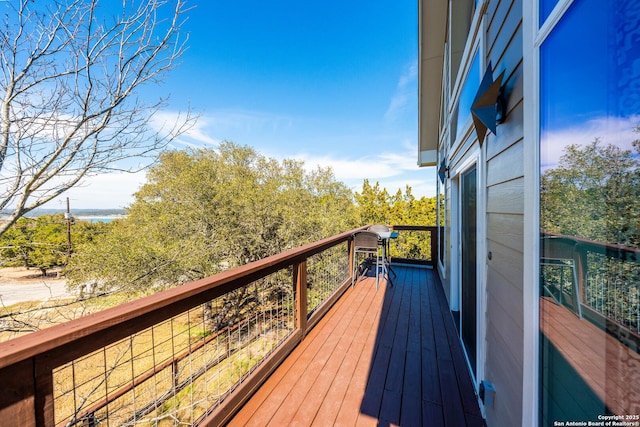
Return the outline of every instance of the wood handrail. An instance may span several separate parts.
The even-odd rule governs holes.
[[[555,233],[543,232],[540,236],[544,238],[561,239],[568,241],[574,242],[576,246],[587,250],[593,252],[604,254],[619,254],[618,258],[625,261],[636,262],[640,262],[640,248],[636,248],[613,243],[600,242],[574,236],[569,236]]]
[[[392,228],[395,231],[432,231],[432,232],[438,229],[438,227],[436,226],[431,226],[409,225],[393,225]]]
[[[293,281],[296,298],[296,328],[283,344],[269,359],[255,380],[244,383],[232,395],[212,416],[217,420],[226,420],[244,397],[240,396],[245,389],[251,392],[289,353],[304,337],[306,330],[314,325],[350,284],[350,278],[340,286],[341,291],[334,294],[308,319],[306,300],[306,262],[310,257],[342,243],[351,241],[354,232],[367,228],[363,226],[314,242],[199,280],[195,281],[96,313],[20,337],[0,344],[0,377],[6,382],[6,390],[0,390],[0,415],[20,420],[25,425],[54,426],[53,369],[93,352],[235,290],[278,271],[291,267],[293,271]],[[393,230],[428,231],[431,235],[431,256],[434,257],[436,227],[398,225]],[[349,257],[351,262],[351,245],[349,245]]]
[[[79,353],[85,354],[103,347],[110,343],[143,330],[154,324],[170,318],[191,308],[236,289],[294,263],[300,261],[350,239],[352,234],[362,227],[311,243],[202,279],[96,313],[20,337],[0,344],[0,369],[41,354],[67,346],[68,351],[58,352],[55,362],[59,365],[75,359]],[[76,345],[82,348],[81,352],[73,350]],[[100,339],[94,340],[97,335]]]

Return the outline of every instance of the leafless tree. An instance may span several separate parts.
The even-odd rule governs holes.
[[[0,227],[0,235],[21,216],[51,200],[92,174],[118,170],[134,171],[146,163],[139,158],[151,158],[170,141],[187,129],[193,119],[188,112],[160,128],[154,122],[160,109],[166,106],[166,97],[158,95],[156,101],[143,101],[140,91],[144,87],[153,89],[174,68],[185,49],[188,37],[182,30],[188,9],[183,0],[122,0],[118,2],[91,0],[51,0],[44,2],[29,0],[8,0],[0,4],[4,21],[0,23],[0,209],[9,210],[11,215]]]

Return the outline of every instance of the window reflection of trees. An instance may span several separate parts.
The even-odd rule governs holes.
[[[541,178],[541,230],[548,232],[579,237],[591,240],[633,247],[640,247],[640,139],[632,142],[633,150],[626,150],[611,144],[605,145],[597,138],[585,146],[570,145],[566,147],[557,167],[547,170]]]
[[[588,420],[604,413],[636,414],[640,407],[640,387],[638,383],[640,343],[640,140],[640,51],[637,44],[640,39],[640,3],[636,0],[577,0],[573,1],[539,0],[540,22],[550,27],[540,46],[540,220],[541,242],[540,265],[540,347],[541,426],[555,420]],[[633,128],[635,135],[627,137]]]
[[[630,149],[622,149],[618,145],[606,144],[597,138],[585,146],[571,145],[565,147],[556,167],[549,169],[541,175],[541,229],[544,235],[548,234],[577,237],[574,252],[583,259],[584,277],[576,280],[567,270],[575,268],[573,261],[562,264],[541,263],[541,282],[546,293],[577,314],[578,310],[571,301],[573,282],[579,280],[580,303],[600,316],[610,320],[633,334],[640,335],[640,259],[636,259],[640,245],[640,140],[633,141]],[[549,250],[543,247],[543,259]],[[613,250],[611,245],[618,245],[621,249]],[[640,126],[636,126],[634,132],[640,132]]]

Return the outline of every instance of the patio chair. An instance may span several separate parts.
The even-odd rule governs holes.
[[[357,280],[358,273],[360,269],[361,265],[357,263],[358,258],[358,254],[362,254],[366,257],[362,265],[364,269],[360,276],[361,277],[365,275],[372,263],[375,256],[376,287],[376,291],[378,289],[379,273],[379,267],[382,261],[379,249],[379,237],[377,233],[370,231],[360,231],[353,234],[353,246],[354,244],[353,259],[352,287]]]
[[[387,235],[391,237],[391,229],[389,226],[382,224],[375,224],[368,227],[366,231],[371,231],[377,233],[379,233],[380,243],[383,247],[383,272],[387,271],[387,276],[390,280],[389,274],[391,274],[395,277],[396,276],[395,272],[391,269],[390,250],[390,238],[384,237],[383,236]]]
[[[390,229],[387,225],[379,224],[374,224],[367,228],[367,231],[378,232],[388,232],[391,230]]]

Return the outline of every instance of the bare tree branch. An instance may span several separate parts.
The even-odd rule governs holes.
[[[187,8],[183,0],[124,0],[116,14],[98,0],[58,0],[47,2],[20,1],[3,2],[5,21],[0,27],[0,207],[11,211],[7,221],[0,226],[0,235],[21,216],[51,200],[92,174],[116,170],[134,171],[130,158],[153,158],[163,147],[193,124],[194,118],[188,112],[159,130],[152,127],[154,115],[166,105],[166,97],[159,96],[157,100],[149,102],[140,99],[140,88],[160,83],[174,67],[186,48],[187,36],[181,32]]]

